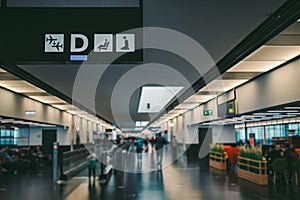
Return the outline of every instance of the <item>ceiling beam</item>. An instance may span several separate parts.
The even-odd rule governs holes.
[[[217,72],[215,68],[211,69],[204,75],[205,79],[202,77],[197,80],[192,86],[192,88],[188,88],[179,98],[175,98],[167,105],[165,110],[167,112],[173,109],[181,102],[182,102],[189,97],[206,85],[207,82],[212,81],[217,78],[217,75],[225,73],[226,71],[249,55],[261,46],[266,43],[272,38],[277,35],[300,18],[300,0],[288,0],[276,11],[271,15],[253,31],[243,40],[224,57],[219,61],[216,65],[219,71]],[[158,120],[164,113],[160,113],[156,118],[154,118],[151,122]]]

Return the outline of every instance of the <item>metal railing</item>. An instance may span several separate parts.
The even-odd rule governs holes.
[[[89,152],[86,148],[82,148],[76,150],[63,153],[61,158],[60,161],[60,179],[66,179],[71,176],[79,172],[83,169],[87,167],[87,163],[86,159],[89,154]]]

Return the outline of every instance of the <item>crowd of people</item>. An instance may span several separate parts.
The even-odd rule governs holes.
[[[36,148],[30,148],[32,147],[28,146],[24,148],[20,147],[18,148],[12,149],[7,146],[3,146],[0,151],[0,162],[1,170],[2,174],[4,172],[16,174],[23,171],[27,169],[33,169],[40,163],[44,160],[44,156],[40,146],[34,147]]]
[[[115,149],[122,149],[129,152],[133,152],[136,153],[138,166],[141,166],[142,158],[142,153],[156,153],[156,164],[157,169],[161,169],[162,168],[162,164],[164,152],[164,146],[168,144],[167,139],[160,133],[159,133],[154,136],[150,137],[144,136],[137,137],[121,138],[117,141],[118,146],[119,147]],[[95,154],[95,150],[96,149],[93,148],[89,149],[89,155],[86,157],[87,161],[89,182],[90,184],[92,179],[95,183],[95,181],[97,165],[97,160],[99,160],[99,157]],[[171,140],[170,146],[172,153],[173,151],[173,156],[177,156],[177,140],[175,136],[173,136]]]
[[[162,163],[164,151],[163,150],[164,145],[165,145],[168,143],[166,138],[160,133],[159,133],[154,136],[156,137],[152,136],[150,139],[146,136],[147,137],[139,137],[134,140],[135,145],[136,149],[137,156],[138,162],[141,162],[142,158],[142,152],[148,153],[150,148],[150,151],[152,152],[156,151],[156,156],[157,168],[162,168]],[[177,154],[177,140],[175,136],[173,136],[171,140],[171,146],[174,158],[176,158]]]
[[[156,152],[157,168],[161,168],[162,167],[163,153],[164,153],[163,148],[168,142],[167,141],[166,135],[163,135],[162,133],[158,133],[150,137],[147,136],[143,136],[131,138],[119,138],[117,142],[118,146],[126,142],[131,143],[134,147],[130,149],[137,153],[137,158],[138,162],[141,162],[142,158],[142,152],[146,153],[150,152],[151,153]],[[177,140],[175,136],[172,136],[170,143],[170,149],[171,149],[174,160],[176,160],[177,152]]]
[[[299,156],[295,150],[294,143],[274,144],[267,146],[263,146],[266,148],[263,148],[262,144],[259,142],[255,143],[255,145],[251,145],[250,142],[248,142],[244,144],[240,142],[238,145],[241,147],[242,146],[246,147],[247,148],[253,147],[257,150],[261,151],[263,156],[267,161],[268,170],[269,174],[269,181],[273,181],[274,172],[273,171],[273,163],[276,159],[280,158],[284,158],[287,162],[288,164],[289,178],[292,179],[293,164],[298,158],[299,160]]]
[[[273,170],[273,166],[272,165],[275,160],[279,158],[285,158],[288,163],[289,179],[292,179],[293,164],[296,159],[298,159],[298,155],[295,150],[294,146],[291,142],[291,144],[279,145],[281,144],[271,145],[269,148],[264,154],[264,157],[267,159],[268,163],[268,167],[270,178],[269,180],[272,181],[272,177],[274,176]]]

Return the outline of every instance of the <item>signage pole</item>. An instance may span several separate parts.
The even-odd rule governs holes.
[[[53,163],[53,183],[55,184],[57,183],[58,173],[58,144],[59,143],[55,142],[53,144],[53,161],[52,159]]]

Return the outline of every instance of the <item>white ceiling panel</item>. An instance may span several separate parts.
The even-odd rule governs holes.
[[[72,110],[73,106],[69,104],[64,105],[58,104],[52,104],[52,106],[61,110]]]
[[[227,71],[230,72],[265,72],[270,70],[276,67],[285,62],[286,61],[242,61],[240,62],[229,70]]]
[[[31,98],[44,103],[49,104],[62,103],[66,103],[66,102],[54,96],[28,96]]]
[[[300,23],[298,22],[300,22],[298,19],[297,23],[295,23],[283,31],[281,34],[287,34],[291,35],[293,34],[297,35],[295,34],[300,34]]]
[[[175,110],[176,109],[172,110],[167,114],[181,114],[187,111],[187,109],[181,109]]]
[[[19,80],[18,81],[14,80],[1,80],[0,82],[0,86],[1,86],[8,89],[18,93],[22,93],[39,92],[45,92],[44,90],[40,89],[37,87],[25,81]]]
[[[181,114],[169,114],[165,115],[166,119],[172,119],[180,115]]]
[[[250,61],[286,61],[291,59],[299,55],[300,55],[300,46],[268,46],[264,45],[246,58],[243,60]]]
[[[216,95],[200,95],[194,94],[196,95],[193,95],[184,101],[183,103],[202,103],[207,101],[211,99],[216,97]]]
[[[230,90],[246,82],[248,80],[244,79],[242,80],[215,80],[210,83],[206,86],[199,90],[201,92],[225,92]]]
[[[198,106],[200,104],[198,103],[193,103],[189,104],[181,104],[175,107],[175,109],[185,109],[189,110],[194,108]]]

